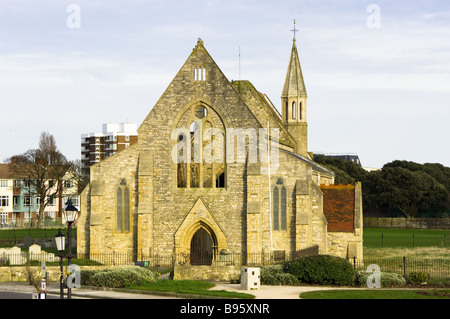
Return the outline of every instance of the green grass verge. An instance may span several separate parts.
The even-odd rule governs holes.
[[[448,230],[422,229],[401,229],[379,228],[364,228],[363,232],[364,242],[364,248],[401,248],[424,247],[438,247],[443,245],[445,240],[449,241],[450,233]]]
[[[300,294],[300,298],[305,299],[450,299],[450,290],[397,290],[393,289],[389,290],[383,289],[374,289],[362,290],[351,289],[347,290],[329,290],[308,292]]]
[[[234,292],[230,292],[222,290],[207,290],[215,286],[213,283],[203,281],[181,280],[158,280],[154,282],[146,282],[140,285],[136,286],[126,286],[127,289],[142,290],[153,292],[171,292],[183,294],[189,294],[209,296],[221,298],[228,298],[251,299],[256,297],[250,294]]]

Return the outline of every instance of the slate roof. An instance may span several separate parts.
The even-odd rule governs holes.
[[[329,174],[334,176],[335,174],[334,172],[320,165],[312,160],[306,158],[298,154],[294,153],[291,152],[284,149],[280,149],[280,151],[284,152],[309,165],[311,165],[313,170],[323,173]]]

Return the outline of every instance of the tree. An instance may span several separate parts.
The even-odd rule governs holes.
[[[41,227],[45,208],[52,202],[57,199],[62,195],[63,187],[63,179],[66,174],[72,165],[61,152],[57,149],[54,137],[50,134],[46,132],[42,132],[40,136],[39,148],[29,150],[22,154],[14,156],[8,159],[9,164],[9,168],[12,174],[18,177],[29,180],[30,185],[30,189],[32,189],[35,195],[40,198],[39,213],[36,227]]]
[[[401,167],[396,167],[386,166],[380,171],[371,172],[363,182],[365,191],[364,204],[371,208],[377,208],[386,209],[392,207],[397,209],[403,213],[406,217],[415,217],[420,210],[430,210],[435,211],[443,208],[443,203],[447,196],[448,192],[445,187],[424,171],[414,171]]]
[[[334,171],[335,175],[335,184],[354,184],[359,181],[363,181],[366,176],[369,173],[358,165],[350,161],[338,158],[327,157],[323,155],[319,155],[314,158],[314,161]]]
[[[80,194],[90,181],[90,172],[89,168],[84,167],[84,166],[81,161],[81,160],[78,159],[72,162],[72,166],[74,174],[74,179],[77,186],[78,195],[79,194]]]
[[[397,160],[384,165],[381,171],[368,172],[352,162],[341,159],[318,156],[314,160],[335,172],[335,184],[353,184],[357,181],[361,181],[363,186],[363,205],[365,212],[372,211],[376,211],[386,213],[390,208],[394,208],[401,212],[408,217],[414,217],[420,212],[432,212],[434,215],[440,211],[444,211],[450,207],[450,168],[446,167],[441,164],[430,163],[420,164],[414,162]]]

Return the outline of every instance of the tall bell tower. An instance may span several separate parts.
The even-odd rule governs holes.
[[[294,30],[293,28],[294,35],[292,48],[284,85],[281,97],[282,119],[284,124],[289,132],[296,139],[296,145],[295,152],[300,155],[308,157],[307,148],[307,121],[306,117],[307,101],[307,95],[302,72],[296,44],[295,32],[299,30],[295,30],[295,19],[294,21]]]

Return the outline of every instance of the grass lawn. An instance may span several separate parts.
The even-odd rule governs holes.
[[[27,229],[0,229],[0,239],[8,239],[12,240],[17,239],[22,239],[26,237],[31,237],[34,239],[38,238],[41,239],[53,239],[58,232],[58,228],[29,228]],[[72,236],[76,239],[77,230],[76,228],[72,228]],[[67,228],[63,225],[60,230],[67,236]]]
[[[432,229],[428,230],[424,229],[401,229],[379,228],[364,228],[363,232],[364,242],[364,248],[405,248],[428,247],[436,247],[443,246],[445,240],[447,243],[450,239],[450,232],[447,230],[438,230]]]
[[[221,298],[229,298],[252,299],[254,298],[254,296],[246,293],[228,292],[223,290],[207,290],[215,286],[213,283],[203,281],[181,280],[158,280],[155,282],[148,282],[138,286],[127,286],[124,288],[130,289],[150,291],[157,292],[173,292],[183,294],[191,294],[209,296]]]
[[[397,229],[375,228],[364,228],[363,234],[364,238],[364,258],[400,258],[404,256],[408,258],[435,259],[450,259],[450,232],[445,230]],[[414,248],[413,245],[413,233],[414,235]]]
[[[356,290],[350,289],[352,290],[330,290],[309,292],[300,294],[300,298],[305,299],[450,299],[450,290],[399,290],[391,289],[387,290],[383,289],[378,289]]]

